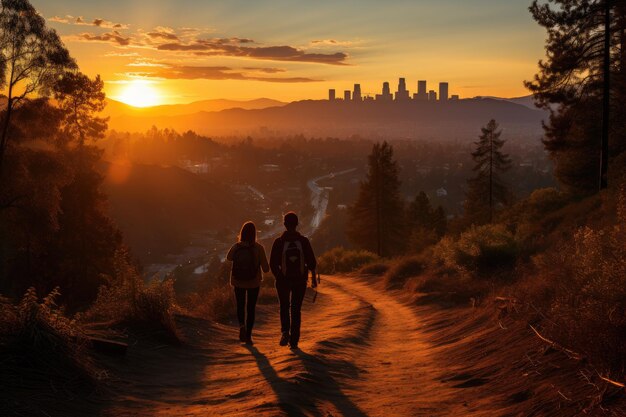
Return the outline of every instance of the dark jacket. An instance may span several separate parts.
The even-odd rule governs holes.
[[[291,242],[296,240],[300,241],[304,253],[305,269],[305,273],[302,278],[306,282],[308,275],[308,271],[315,271],[317,263],[309,239],[302,235],[296,231],[285,231],[282,235],[275,240],[273,244],[270,256],[270,268],[277,281],[278,280],[284,280],[285,278],[282,271],[282,255],[285,242]]]

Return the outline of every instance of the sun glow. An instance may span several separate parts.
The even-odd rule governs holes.
[[[154,82],[145,80],[133,80],[124,86],[120,93],[116,98],[117,100],[129,105],[136,107],[146,107],[155,106],[161,104],[162,98],[160,94],[159,89],[155,87]]]

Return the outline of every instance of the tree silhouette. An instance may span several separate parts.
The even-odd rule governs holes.
[[[544,145],[555,162],[555,175],[568,191],[579,194],[589,194],[607,186],[608,154],[614,157],[626,150],[626,129],[623,122],[626,112],[623,102],[626,96],[626,3],[622,1],[600,0],[556,0],[546,3],[535,0],[530,8],[533,18],[546,29],[548,36],[546,43],[547,60],[539,62],[539,72],[533,80],[524,83],[534,94],[538,105],[550,111],[550,121],[545,127]]]
[[[40,96],[47,96],[59,76],[68,69],[76,69],[76,64],[54,30],[46,27],[45,20],[27,0],[2,0],[0,8],[0,88],[5,88],[7,92],[7,101],[0,127],[0,174],[1,176],[5,153],[9,142],[11,119],[15,109],[31,94],[36,93]]]
[[[356,203],[350,210],[350,219],[346,233],[356,246],[372,251],[381,256],[389,256],[395,254],[403,248],[405,226],[403,202],[400,196],[397,162],[393,159],[393,147],[386,142],[374,144],[372,151],[368,158],[369,162],[369,170],[366,180],[362,182]]]
[[[434,210],[428,197],[425,192],[420,191],[415,198],[410,204],[407,210],[407,219],[408,229],[410,233],[409,244],[409,251],[414,251],[419,252],[430,245],[434,244],[445,234],[447,227],[447,219],[443,207],[439,206]]]
[[[506,204],[509,199],[509,191],[500,175],[511,167],[511,161],[508,155],[501,152],[502,145],[506,142],[500,138],[502,132],[498,130],[498,125],[495,120],[491,120],[485,127],[481,128],[482,133],[479,137],[479,141],[475,142],[476,148],[472,153],[472,157],[476,164],[473,170],[476,172],[476,176],[467,181],[469,185],[465,208],[467,215],[478,221],[484,221],[486,217],[490,223],[493,219],[494,208],[498,204]]]

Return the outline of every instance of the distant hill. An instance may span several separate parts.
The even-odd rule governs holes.
[[[203,112],[218,111],[235,108],[250,109],[260,109],[269,107],[282,106],[288,103],[266,98],[243,101],[223,99],[218,99],[204,100],[185,104],[163,105],[143,108],[131,106],[121,102],[111,99],[107,99],[107,105],[102,115],[114,118],[127,116],[138,117],[150,117],[177,116]]]
[[[513,136],[535,137],[541,134],[541,121],[548,117],[544,111],[501,99],[475,98],[443,103],[415,102],[398,103],[394,102],[374,102],[352,103],[307,100],[290,103],[284,106],[259,109],[231,109],[219,111],[157,117],[141,116],[128,116],[112,119],[110,128],[121,130],[144,131],[154,125],[161,128],[172,128],[178,131],[192,130],[205,135],[262,134],[269,135],[273,134],[302,133],[311,135],[343,137],[358,134],[367,137],[402,137],[446,140],[444,139],[474,138],[481,127],[494,117]]]
[[[125,166],[108,163],[101,166],[105,176],[104,190],[108,196],[110,214],[122,231],[126,242],[132,249],[135,256],[145,263],[162,260],[164,255],[177,252],[189,244],[190,236],[195,233],[209,230],[219,230],[225,227],[237,228],[248,214],[244,212],[236,199],[227,188],[205,181],[200,177],[177,167],[162,167],[136,164]]]
[[[482,99],[489,99],[500,100],[510,102],[516,104],[522,105],[526,107],[534,110],[539,109],[535,105],[534,99],[533,95],[529,95],[525,96],[512,98],[506,98],[491,96],[479,96],[475,98]]]

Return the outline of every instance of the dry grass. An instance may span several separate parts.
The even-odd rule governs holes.
[[[173,280],[167,279],[161,282],[154,281],[146,285],[135,269],[128,262],[123,253],[116,257],[116,277],[107,285],[101,287],[96,300],[89,309],[78,317],[81,322],[93,322],[102,321],[111,322],[137,329],[172,343],[181,343],[180,335],[174,321],[174,313],[176,309],[176,299]]]
[[[357,270],[365,265],[379,261],[380,258],[375,254],[364,250],[348,250],[341,247],[337,247],[321,255],[318,260],[318,272],[325,274],[330,274],[351,272]]]
[[[67,318],[57,306],[55,300],[59,295],[58,288],[40,301],[35,289],[30,288],[18,304],[11,303],[8,299],[0,298],[0,374],[0,404],[9,405],[12,413],[20,415],[45,415],[46,403],[87,395],[96,389],[98,382],[105,374],[96,367],[85,352],[87,341],[76,322]]]

